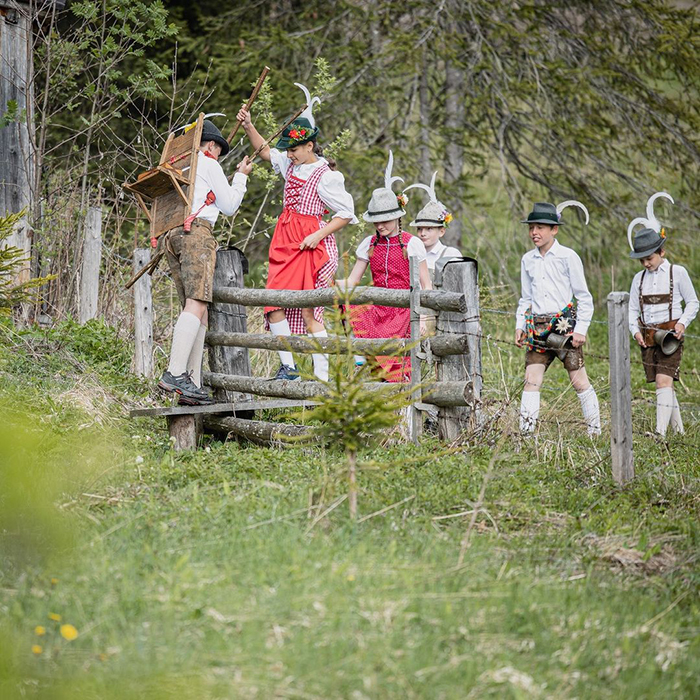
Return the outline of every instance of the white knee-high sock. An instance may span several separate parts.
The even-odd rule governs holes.
[[[202,363],[203,357],[205,336],[207,327],[201,324],[187,362],[187,371],[192,373],[192,380],[196,386],[201,387]]]
[[[273,335],[285,337],[291,336],[291,332],[288,321],[286,318],[283,320],[275,323],[269,322],[270,329]],[[281,363],[290,367],[295,368],[295,362],[292,353],[288,351],[279,351],[279,355]]]
[[[322,381],[328,381],[329,373],[329,363],[328,354],[312,353],[314,373],[317,378]],[[323,330],[308,334],[316,338],[323,338],[328,336],[327,332],[324,328]]]
[[[524,391],[521,398],[520,415],[520,430],[525,433],[530,433],[534,432],[535,426],[538,419],[540,407],[540,391]]]
[[[672,387],[664,387],[656,390],[657,406],[656,416],[657,418],[656,432],[664,437],[673,411],[674,392]]]
[[[187,363],[201,325],[200,319],[195,315],[189,312],[182,311],[174,327],[171,354],[168,370],[174,377],[183,374],[187,369]]]
[[[601,435],[601,429],[599,404],[595,390],[592,386],[578,394],[584,419],[587,425],[588,435]]]
[[[670,418],[670,424],[672,428],[674,428],[677,433],[684,434],[684,427],[680,411],[680,409],[676,393],[673,390],[673,405],[672,412]]]

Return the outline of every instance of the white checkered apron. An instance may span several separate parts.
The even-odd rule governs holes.
[[[295,210],[298,214],[315,216],[319,218],[319,230],[328,224],[320,218],[328,212],[327,207],[318,195],[318,185],[322,176],[330,167],[326,164],[315,169],[311,176],[304,182],[292,175],[293,167],[290,163],[287,173],[284,192],[284,208]],[[315,288],[326,288],[332,286],[339,263],[338,249],[334,235],[330,234],[318,245],[325,245],[330,259],[319,269],[316,277]],[[307,330],[300,309],[284,309],[292,334],[306,334]],[[323,324],[324,307],[314,307],[314,317],[317,322]]]

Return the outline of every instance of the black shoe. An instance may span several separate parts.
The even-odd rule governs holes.
[[[286,380],[291,381],[298,380],[300,376],[297,368],[288,366],[290,365],[281,364],[273,380]]]
[[[157,385],[160,389],[170,393],[176,393],[185,399],[187,403],[195,403],[196,405],[213,403],[213,398],[204,390],[196,386],[191,378],[191,373],[186,372],[178,376],[174,376],[166,369]]]

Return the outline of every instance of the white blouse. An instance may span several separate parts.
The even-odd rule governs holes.
[[[424,244],[418,237],[412,236],[407,245],[409,257],[416,257],[419,263],[426,261],[427,253]],[[356,251],[356,255],[358,259],[367,262],[369,261],[369,251],[371,243],[375,239],[376,235],[372,235],[365,238],[359,245]],[[394,238],[399,234],[397,233],[389,238]]]
[[[318,194],[320,198],[329,209],[334,212],[333,218],[350,219],[350,224],[357,224],[358,220],[354,213],[354,201],[351,194],[346,191],[344,183],[344,176],[339,171],[327,170],[320,178],[318,186]],[[273,170],[286,180],[290,162],[285,152],[270,148],[270,157]],[[319,158],[315,162],[293,166],[292,174],[300,180],[307,180],[315,169],[327,163],[327,159]]]

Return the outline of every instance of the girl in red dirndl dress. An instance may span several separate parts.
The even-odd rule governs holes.
[[[432,289],[426,261],[426,250],[420,239],[401,229],[401,217],[406,214],[403,208],[407,200],[403,195],[397,195],[390,189],[393,182],[399,178],[391,178],[393,156],[390,151],[389,164],[385,173],[385,187],[374,190],[367,210],[363,216],[365,220],[374,224],[375,234],[364,239],[357,248],[357,261],[346,283],[350,287],[357,286],[369,265],[372,277],[373,286],[392,289],[410,289],[409,256],[418,260],[421,289]],[[352,307],[350,318],[354,334],[359,338],[410,338],[410,309],[375,305]],[[375,360],[384,372],[383,378],[390,383],[410,380],[410,357],[376,356]]]
[[[334,170],[334,164],[321,157],[322,152],[316,143],[317,132],[310,107],[285,130],[274,149],[266,148],[261,151],[260,157],[271,162],[273,168],[285,178],[283,210],[276,225],[269,251],[268,289],[308,290],[332,286],[338,265],[338,252],[334,234],[349,223],[357,223],[352,196],[345,190],[343,175]],[[266,323],[276,336],[307,333],[315,337],[327,337],[323,323],[323,306],[312,309],[283,309],[276,307],[265,307]],[[281,365],[275,378],[291,380],[299,378],[292,352],[280,351]],[[237,114],[254,147],[260,147],[265,141],[253,126],[247,111],[243,109]],[[328,355],[313,354],[314,374],[325,382],[328,378]],[[335,212],[330,222],[323,221],[322,217],[331,211]],[[312,102],[305,87],[304,89],[308,105]]]

